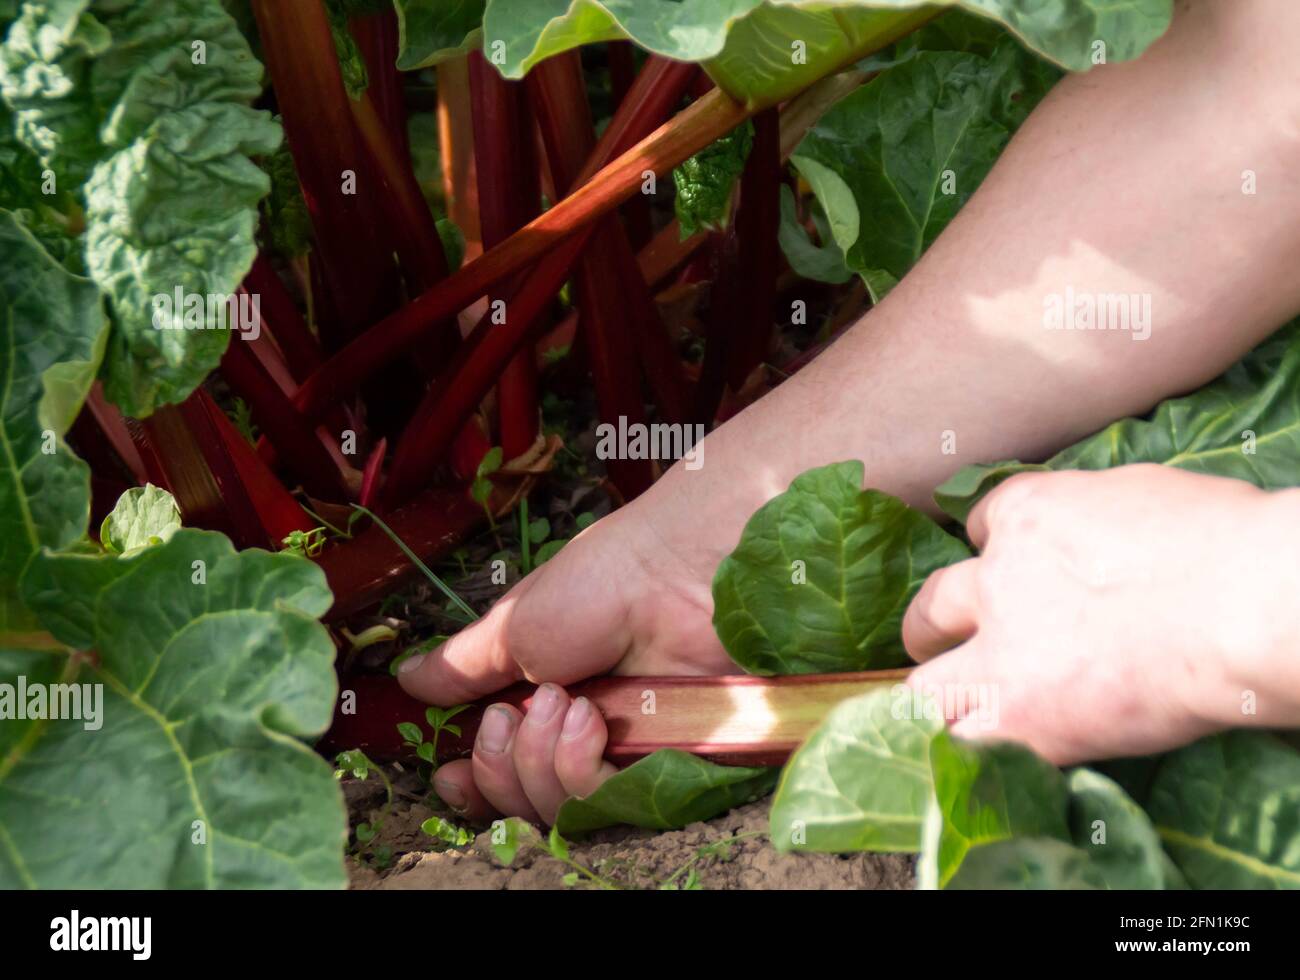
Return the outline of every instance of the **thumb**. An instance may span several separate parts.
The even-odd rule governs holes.
[[[399,667],[398,682],[407,693],[424,702],[444,706],[470,702],[523,679],[524,674],[510,651],[507,641],[510,621],[525,590],[518,588],[497,603],[487,615],[431,651],[405,660]]]

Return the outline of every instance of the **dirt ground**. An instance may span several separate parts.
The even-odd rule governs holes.
[[[907,855],[852,855],[778,854],[767,841],[767,800],[745,805],[713,820],[694,823],[679,831],[655,832],[629,828],[612,828],[569,843],[572,861],[599,876],[607,886],[628,888],[695,887],[706,889],[855,889],[892,890],[912,888],[913,860]],[[419,800],[423,788],[411,772],[395,777],[395,802],[385,810],[383,788],[376,779],[344,783],[352,824],[379,819],[377,834],[357,857],[347,859],[351,889],[517,889],[532,890],[598,886],[579,873],[577,884],[564,883],[575,869],[536,849],[517,855],[511,867],[504,867],[494,858],[486,830],[465,847],[445,849],[421,829],[421,822],[438,812]]]

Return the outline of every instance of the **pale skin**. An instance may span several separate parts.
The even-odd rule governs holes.
[[[399,679],[410,694],[443,706],[474,700],[523,679],[541,684],[527,718],[504,704],[487,710],[472,759],[443,765],[434,779],[439,796],[471,819],[503,813],[550,821],[565,797],[590,793],[615,769],[602,758],[607,735],[601,715],[562,686],[596,674],[709,674],[735,672],[712,629],[711,576],[752,513],[807,468],[845,459],[864,460],[867,483],[934,513],[933,488],[965,464],[1008,458],[1038,459],[1118,419],[1205,383],[1300,310],[1300,67],[1293,56],[1300,6],[1291,0],[1181,1],[1171,31],[1141,58],[1065,79],[1033,114],[974,197],[903,282],[817,361],[708,437],[701,469],[676,466],[644,496],[593,526],[507,594],[484,619],[420,660],[407,660]],[[1243,483],[1155,467],[1125,467],[1101,473],[1030,474],[1006,482],[975,509],[969,531],[980,556],[931,576],[906,613],[902,639],[919,666],[909,682],[921,687],[981,683],[998,692],[997,725],[950,718],[959,734],[1020,740],[1059,764],[1162,750],[1224,727],[1300,725],[1300,664],[1293,652],[1300,492],[1265,493]],[[1143,342],[1124,332],[1061,332],[1043,328],[1044,296],[1076,290],[1151,295],[1152,332]],[[1254,172],[1258,193],[1243,194],[1243,172]],[[957,454],[941,452],[945,431],[956,435]]]

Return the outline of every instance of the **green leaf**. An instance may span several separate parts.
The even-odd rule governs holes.
[[[932,776],[941,824],[935,849],[928,848],[921,870],[922,880],[945,888],[973,849],[995,842],[1018,837],[1050,837],[1070,844],[1071,838],[1067,820],[1068,795],[1064,777],[1058,769],[1020,745],[1008,743],[971,743],[956,739],[945,731],[931,740],[929,748]]]
[[[10,212],[0,210],[0,363],[0,398],[6,409],[0,416],[0,435],[6,450],[0,457],[0,632],[30,629],[35,623],[18,596],[18,581],[40,548],[64,549],[83,537],[90,513],[89,470],[62,440],[91,386],[104,349],[108,326],[98,289],[89,280],[71,274],[45,252],[35,238]]]
[[[389,664],[389,671],[392,676],[397,676],[400,667],[403,662],[413,656],[428,652],[439,646],[450,637],[439,634],[427,638],[411,646],[392,659]]]
[[[377,768],[361,749],[352,749],[338,753],[335,760],[336,769],[335,776],[339,777],[350,772],[356,779],[367,780],[371,771]]]
[[[436,220],[436,229],[445,253],[449,272],[454,272],[458,270],[463,262],[465,250],[465,236],[457,224],[448,218],[443,217]]]
[[[567,860],[570,855],[568,844],[561,835],[557,827],[553,826],[549,832],[547,844],[549,850],[552,856],[560,860]]]
[[[306,254],[311,248],[312,226],[292,155],[286,143],[261,161],[261,166],[270,179],[270,193],[262,202],[263,220],[260,225],[273,252],[287,258],[293,258]]]
[[[662,749],[611,776],[595,792],[584,798],[571,798],[561,805],[555,824],[560,834],[573,835],[623,823],[649,829],[675,829],[695,821],[708,819],[741,804],[758,799],[770,791],[777,779],[778,769],[718,766],[682,750]]]
[[[435,749],[432,743],[427,742],[423,742],[418,745],[416,752],[417,757],[426,762],[430,763],[434,763],[435,759]]]
[[[365,59],[352,33],[348,22],[352,12],[349,8],[356,5],[346,0],[324,0],[324,6],[329,23],[331,35],[345,88],[350,98],[358,100],[368,87],[369,80]]]
[[[396,728],[406,743],[418,746],[423,742],[423,732],[417,724],[409,722],[397,723]]]
[[[505,866],[510,866],[520,851],[535,844],[539,839],[537,830],[526,821],[518,817],[512,817],[493,821],[490,832],[491,848],[496,859]]]
[[[810,470],[795,478],[788,490],[767,503],[748,521],[737,548],[722,562],[713,580],[714,628],[730,656],[748,672],[767,675],[863,670],[891,667],[908,661],[899,636],[902,616],[909,602],[930,572],[970,556],[967,548],[923,514],[876,490],[862,490],[863,464],[853,460]]]
[[[425,833],[454,847],[462,847],[474,841],[474,834],[465,828],[436,815],[424,821],[421,825],[421,830]]]
[[[436,65],[445,60],[463,55],[481,46],[485,0],[396,0],[399,36],[397,66],[400,70],[409,71]]]
[[[542,59],[581,45],[628,38],[644,49],[676,60],[701,62],[720,88],[734,98],[758,109],[786,99],[832,71],[881,49],[933,17],[937,6],[956,7],[1001,22],[1030,49],[1072,70],[1086,70],[1094,64],[1095,42],[1104,42],[1106,61],[1123,61],[1137,56],[1166,29],[1172,14],[1172,0],[941,0],[933,5],[914,0],[770,0],[532,0],[489,0],[483,19],[483,49],[507,78],[519,78]]]
[[[100,531],[100,544],[110,552],[127,555],[146,547],[164,542],[181,527],[181,514],[171,493],[150,484],[140,487],[130,488],[120,496],[112,512],[104,518]]]
[[[982,182],[1014,132],[1059,77],[1059,73],[1005,36],[989,56],[967,52],[919,51],[840,100],[824,114],[799,145],[791,161],[808,180],[832,220],[832,227],[849,268],[863,276],[877,302],[890,286],[905,275]]]
[[[1149,417],[1123,419],[1050,458],[1045,464],[1025,464],[1013,461],[966,467],[937,489],[935,499],[944,511],[963,523],[977,502],[1008,477],[1026,471],[1096,470],[1134,463],[1155,462],[1199,473],[1237,478],[1270,490],[1300,485],[1300,321],[1295,321],[1269,339],[1213,383],[1190,395],[1162,402]]]
[[[558,539],[545,542],[538,549],[533,561],[534,567],[538,567],[555,556],[568,542],[563,539]]]
[[[1207,738],[1162,757],[1144,803],[1165,847],[1191,887],[1202,889],[1300,889],[1300,752],[1274,736],[1258,732],[1236,731]]]
[[[1080,768],[1068,773],[1069,817],[1072,839],[1109,889],[1161,889],[1169,887],[1185,887],[1182,877],[1162,849],[1160,839],[1148,816],[1116,782],[1092,770]]]
[[[530,542],[534,544],[540,544],[548,538],[551,532],[551,528],[549,520],[543,516],[530,521],[528,528],[528,534]]]
[[[783,184],[780,188],[781,222],[778,231],[778,241],[787,260],[795,273],[807,279],[834,284],[846,282],[853,274],[845,264],[843,252],[830,234],[829,224],[824,221],[817,221],[822,245],[815,245],[797,218],[795,197],[789,187]]]
[[[494,446],[488,450],[476,468],[476,477],[485,477],[501,468],[503,460],[503,451],[501,446]]]
[[[1107,887],[1102,875],[1084,850],[1052,837],[1018,837],[974,847],[967,853],[959,868],[945,887],[949,890],[994,890],[1003,889],[1026,890],[1099,890]]]
[[[686,160],[672,171],[676,192],[674,206],[680,229],[680,236],[683,241],[702,229],[721,229],[728,223],[733,188],[745,165],[753,140],[753,125],[747,121]]]
[[[328,764],[300,741],[323,732],[331,720],[337,689],[333,642],[317,619],[333,602],[322,571],[308,560],[254,550],[239,553],[218,533],[181,529],[166,542],[126,557],[40,554],[24,577],[24,596],[56,639],[74,649],[95,649],[98,659],[40,653],[46,661],[58,661],[64,682],[103,686],[98,729],[70,717],[0,728],[0,887],[95,888],[153,888],[342,887],[346,821],[339,789]],[[29,670],[31,651],[0,653],[0,682],[14,684]],[[75,846],[51,847],[51,841],[75,841]]]
[[[901,692],[890,687],[867,693],[838,704],[821,725],[794,754],[783,771],[770,812],[771,839],[776,849],[831,852],[876,851],[918,851],[922,842],[922,826],[929,809],[934,805],[928,744],[943,728],[942,721],[905,687]]]
[[[218,362],[229,341],[228,329],[214,329],[225,308],[218,302],[199,312],[191,329],[156,329],[157,297],[232,295],[253,261],[257,203],[269,190],[270,182],[248,157],[273,152],[282,134],[268,114],[246,105],[261,95],[262,68],[220,0],[167,0],[146,4],[61,0],[53,3],[25,5],[0,51],[0,92],[15,114],[17,135],[67,187],[80,185],[86,208],[85,260],[87,271],[113,302],[113,329],[104,366],[105,393],[129,415],[144,416],[159,404],[183,400]]]

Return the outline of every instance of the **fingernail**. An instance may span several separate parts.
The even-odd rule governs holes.
[[[510,712],[500,706],[492,706],[485,713],[477,739],[477,747],[486,753],[495,754],[502,752],[509,741],[514,725],[514,719]]]
[[[417,669],[423,662],[427,655],[422,653],[408,658],[399,664],[398,669],[398,673],[407,673]]]
[[[544,684],[537,689],[534,696],[526,719],[533,725],[542,725],[549,721],[555,714],[560,702],[559,690],[552,684]]]
[[[573,703],[569,709],[564,722],[562,736],[567,739],[574,739],[582,732],[586,725],[590,715],[591,706],[589,701],[584,697],[579,697]]]
[[[448,806],[457,811],[463,811],[466,806],[466,797],[456,784],[443,780],[439,780],[435,778],[434,787],[437,794]]]

